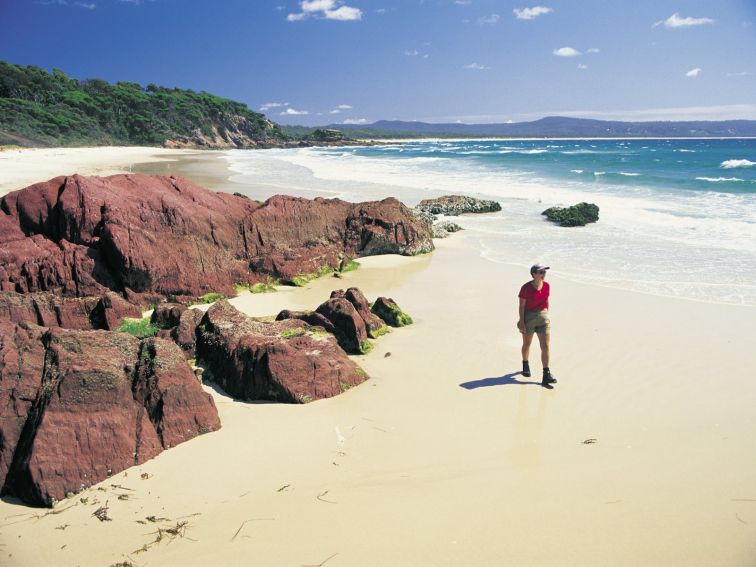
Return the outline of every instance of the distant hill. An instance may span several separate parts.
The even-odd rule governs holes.
[[[638,122],[609,121],[563,117],[547,117],[539,120],[528,122],[489,124],[431,123],[404,121],[379,121],[371,124],[357,125],[337,124],[328,128],[338,128],[357,138],[426,137],[688,137],[756,137],[756,120],[700,121],[660,121]]]
[[[279,146],[288,141],[279,126],[261,114],[251,110],[244,104],[203,92],[161,87],[151,84],[145,87],[131,82],[109,83],[100,79],[76,80],[56,69],[51,73],[34,66],[24,67],[0,61],[0,145],[8,144],[28,146],[123,145],[163,145],[172,147],[245,148]]]

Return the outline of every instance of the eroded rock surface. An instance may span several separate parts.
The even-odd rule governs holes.
[[[467,213],[481,213],[496,212],[501,210],[501,205],[497,202],[489,200],[483,200],[461,195],[450,195],[441,197],[434,199],[426,199],[421,201],[416,207],[417,210],[434,215],[442,214],[449,216],[455,216]]]
[[[271,322],[255,320],[241,313],[224,300],[211,306],[203,317],[197,331],[197,356],[206,367],[204,377],[214,381],[233,397],[246,400],[271,400],[290,403],[303,403],[336,395],[364,381],[368,377],[346,354],[332,335],[317,327],[312,327],[303,321],[294,319]]]
[[[124,333],[44,328],[0,320],[0,483],[3,493],[14,494],[30,504],[48,505],[127,468],[152,458],[164,449],[220,427],[217,411],[211,397],[203,391],[179,348],[171,342],[153,338],[141,341]]]
[[[49,292],[24,294],[0,290],[0,318],[17,323],[23,322],[48,327],[59,327],[84,330],[93,329],[116,330],[124,317],[141,317],[141,311],[135,306],[113,292],[108,292],[98,296],[80,297],[62,297]]]
[[[311,200],[277,195],[262,204],[229,194],[212,192],[181,178],[131,174],[106,177],[63,176],[6,195],[0,199],[0,289],[22,293],[47,291],[66,296],[98,296],[109,290],[118,292],[132,302],[142,304],[168,297],[197,297],[213,291],[232,296],[235,283],[249,284],[274,278],[289,282],[296,276],[313,273],[326,266],[337,268],[340,258],[389,253],[416,254],[433,250],[430,228],[396,199],[354,204],[336,199]]]

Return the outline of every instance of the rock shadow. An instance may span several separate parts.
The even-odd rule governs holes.
[[[541,381],[523,381],[516,379],[523,374],[519,371],[496,377],[490,377],[461,383],[460,387],[470,390],[485,387],[508,385],[533,385],[542,386]]]

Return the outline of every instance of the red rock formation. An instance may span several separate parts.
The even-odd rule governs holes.
[[[170,329],[178,325],[182,314],[188,309],[185,305],[174,303],[162,303],[157,305],[156,305],[151,316],[151,323],[162,329]]]
[[[0,292],[0,318],[17,323],[23,322],[48,327],[59,327],[83,330],[94,329],[116,330],[119,326],[123,317],[141,317],[140,310],[113,292],[108,292],[101,295],[79,298],[58,296],[48,292],[40,293],[21,294],[14,292]]]
[[[122,470],[150,459],[166,448],[221,426],[211,397],[203,391],[178,347],[170,342],[152,338],[142,341],[123,333],[22,327],[0,320],[0,484],[5,492],[17,495],[28,503],[48,505]]]
[[[135,303],[168,296],[197,296],[210,292],[232,293],[234,283],[251,283],[271,277],[289,280],[297,275],[311,273],[326,265],[336,268],[340,257],[387,253],[416,254],[433,249],[430,228],[395,199],[358,204],[322,199],[309,200],[283,196],[272,197],[264,205],[232,195],[209,191],[180,178],[133,174],[107,177],[61,177],[9,194],[0,199],[0,289],[22,292],[49,291],[68,296],[99,295],[110,288]]]
[[[280,321],[288,319],[299,319],[311,326],[316,326],[321,327],[326,331],[336,336],[341,332],[330,320],[320,313],[311,311],[299,311],[283,310],[276,316],[276,321]]]
[[[316,312],[324,316],[335,326],[338,331],[336,335],[340,345],[345,351],[355,354],[360,354],[365,352],[370,348],[365,323],[360,315],[351,303],[346,298],[334,298],[326,301],[317,308]]]
[[[409,315],[402,311],[393,299],[384,297],[378,297],[370,310],[389,325],[395,327],[402,327],[413,323],[412,319]]]
[[[13,460],[14,451],[20,438],[30,410],[39,392],[45,360],[45,350],[40,339],[46,330],[39,327],[22,327],[0,318],[0,488],[1,490]]]
[[[182,312],[178,325],[171,330],[171,337],[179,346],[184,352],[187,357],[195,357],[196,329],[205,313],[197,309],[188,309]]]
[[[182,351],[171,342],[158,339],[148,339],[142,342],[140,354],[140,363],[133,386],[135,400],[147,408],[148,414],[163,447],[169,448],[188,440],[200,434],[219,429],[220,422],[211,397],[200,388],[194,373],[187,363]]]
[[[203,376],[209,376],[233,397],[250,400],[264,399],[292,403],[304,403],[312,400],[334,396],[366,379],[366,375],[346,354],[331,335],[308,326],[305,322],[294,319],[272,322],[259,322],[244,315],[223,300],[211,306],[198,326],[197,355],[208,369]]]
[[[367,333],[370,338],[376,338],[385,332],[386,326],[382,320],[370,311],[370,304],[361,291],[355,287],[351,287],[344,291],[340,290],[336,290],[331,293],[331,298],[343,298],[349,301],[354,307],[362,319],[366,327]]]

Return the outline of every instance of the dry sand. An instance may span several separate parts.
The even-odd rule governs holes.
[[[107,175],[137,171],[135,167],[142,163],[172,161],[181,157],[185,160],[204,154],[195,150],[183,150],[143,147],[93,147],[89,148],[65,148],[17,149],[0,151],[0,196],[12,191],[23,188],[34,183],[47,180],[62,175],[70,175],[77,173],[84,175]]]
[[[534,378],[520,377],[519,335],[515,329],[517,288],[529,277],[521,267],[490,263],[477,255],[473,232],[438,241],[434,254],[412,259],[391,256],[362,259],[362,267],[341,279],[323,278],[302,289],[286,289],[274,294],[241,296],[232,301],[250,315],[271,315],[283,308],[314,308],[336,287],[360,286],[369,299],[389,295],[414,317],[416,324],[375,340],[373,353],[355,358],[372,379],[335,398],[298,406],[236,402],[212,389],[224,428],[172,449],[61,504],[49,515],[8,500],[0,502],[0,564],[5,565],[106,565],[128,560],[135,565],[386,566],[618,565],[753,565],[756,561],[756,433],[753,308],[691,302],[576,284],[552,274],[552,368],[559,381],[553,391],[538,385],[538,348],[531,353]],[[92,513],[107,502],[109,521],[100,522]],[[187,521],[175,535],[157,530],[176,526]],[[146,517],[168,518],[152,524]]]

